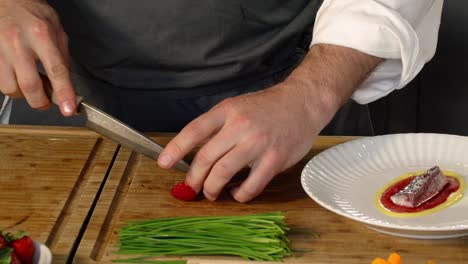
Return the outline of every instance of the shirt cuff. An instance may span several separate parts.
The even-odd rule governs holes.
[[[426,0],[401,1],[393,0],[325,0],[318,13],[314,27],[313,39],[311,45],[322,43],[331,44],[352,48],[370,55],[386,59],[372,72],[353,94],[352,99],[361,104],[365,104],[381,98],[396,89],[402,88],[418,74],[426,62],[430,60],[434,55],[437,43],[437,39],[443,0],[436,0],[432,1]]]

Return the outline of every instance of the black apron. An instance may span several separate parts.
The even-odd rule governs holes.
[[[208,0],[193,1],[181,0],[164,1],[144,0],[137,1],[119,0],[76,0],[72,1],[50,0],[50,4],[57,10],[70,40],[70,49],[74,61],[73,70],[78,76],[75,81],[77,91],[93,103],[132,126],[144,131],[156,131],[175,132],[225,98],[267,88],[283,80],[300,62],[307,52],[314,20],[321,1],[299,0],[273,0],[269,1],[247,0],[228,0],[224,1]],[[330,124],[325,131],[329,134],[370,134],[367,109],[351,102],[341,110],[343,118],[334,118],[348,123]],[[61,124],[64,119],[50,116],[51,112],[43,113],[35,111],[33,115],[20,112],[29,110],[16,101],[11,119],[12,123],[24,123],[34,115],[43,115],[51,117],[37,117],[29,121],[45,120],[46,124]],[[68,120],[63,124],[82,125],[79,116]]]

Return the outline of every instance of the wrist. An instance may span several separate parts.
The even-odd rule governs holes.
[[[317,44],[312,47],[300,65],[292,72],[286,81],[293,82],[300,89],[303,96],[305,106],[310,114],[322,116],[325,123],[324,126],[330,121],[341,106],[347,102],[353,93],[365,79],[368,75],[383,59],[372,56],[353,49],[339,46],[324,44]]]

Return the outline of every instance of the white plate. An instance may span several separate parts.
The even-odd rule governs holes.
[[[34,241],[35,253],[33,257],[33,263],[36,264],[50,264],[52,261],[52,254],[48,247],[41,243],[37,241]]]
[[[374,199],[377,192],[384,186],[400,175],[410,172],[426,170],[434,165],[438,165],[444,170],[455,171],[467,181],[468,177],[468,137],[440,134],[422,134],[396,134],[364,138],[338,145],[324,151],[310,160],[302,171],[301,182],[304,189],[310,197],[322,206],[340,215],[366,224],[370,228],[385,233],[398,236],[423,239],[436,239],[456,237],[468,235],[468,198],[466,193],[458,202],[440,211],[426,215],[408,218],[399,218],[386,215],[379,211],[374,204]]]

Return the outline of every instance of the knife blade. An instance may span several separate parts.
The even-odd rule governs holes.
[[[85,126],[94,131],[109,138],[115,142],[129,148],[134,151],[150,158],[156,161],[164,146],[162,146],[150,138],[121,121],[85,101],[83,97],[77,95],[77,114],[82,115],[85,119]],[[51,98],[52,102],[56,104],[55,97],[53,96],[51,83],[47,76],[41,73],[46,91]],[[183,172],[187,172],[190,166],[185,160],[181,160],[173,166],[175,168]]]

